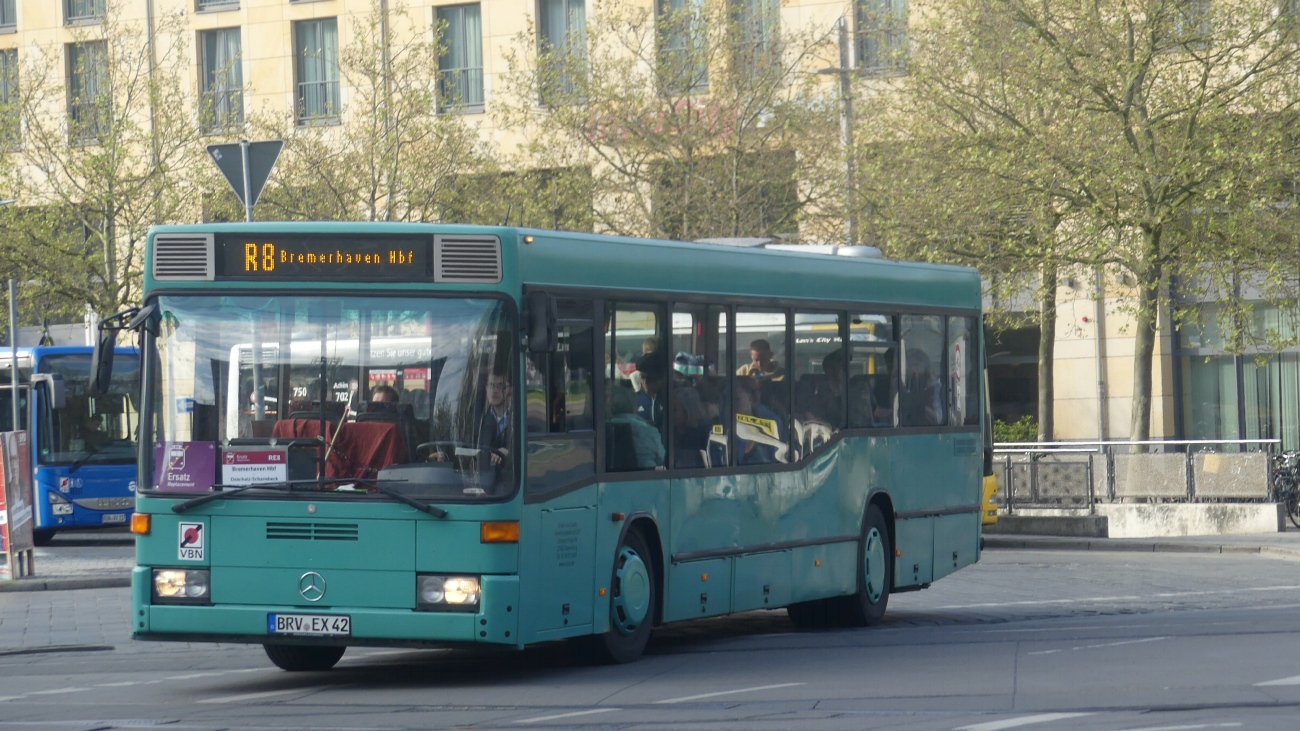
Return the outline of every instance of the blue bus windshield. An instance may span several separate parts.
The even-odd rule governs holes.
[[[38,372],[62,374],[67,402],[63,409],[52,409],[47,399],[40,399],[41,415],[38,419],[37,438],[37,461],[41,465],[131,463],[136,459],[139,416],[137,410],[136,396],[139,373],[139,360],[136,354],[119,354],[115,359],[112,380],[107,394],[92,394],[89,388],[90,353],[48,354],[38,364]]]

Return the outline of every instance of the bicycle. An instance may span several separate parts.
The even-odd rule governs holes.
[[[1271,498],[1277,502],[1284,505],[1289,519],[1293,526],[1300,528],[1300,452],[1291,451],[1272,454]]]

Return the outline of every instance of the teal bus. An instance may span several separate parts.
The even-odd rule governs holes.
[[[520,648],[570,638],[607,662],[633,661],[661,623],[783,607],[798,628],[879,623],[892,593],[917,589],[979,559],[983,477],[989,442],[985,432],[980,279],[972,269],[891,261],[848,247],[836,255],[502,227],[320,222],[161,226],[149,233],[142,305],[106,320],[95,362],[97,384],[113,372],[110,343],[123,331],[137,331],[143,348],[132,626],[136,640],[257,643],[284,670],[328,670],[352,646]]]

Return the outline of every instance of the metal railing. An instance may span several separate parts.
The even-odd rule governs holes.
[[[1276,439],[1247,439],[1243,440],[1211,440],[1008,443],[994,444],[994,469],[998,479],[998,506],[1010,515],[1018,508],[1076,509],[1093,515],[1099,502],[1268,502],[1273,468],[1271,453],[1281,442]],[[1249,446],[1258,448],[1254,451],[1220,451],[1227,446],[1237,450]],[[1163,451],[1134,451],[1157,446]]]

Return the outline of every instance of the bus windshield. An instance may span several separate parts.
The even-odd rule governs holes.
[[[204,491],[214,484],[245,487],[285,482],[359,497],[374,494],[376,486],[424,500],[464,500],[500,498],[513,491],[517,450],[513,441],[512,346],[515,329],[504,300],[492,299],[336,296],[207,296],[160,296],[158,334],[152,339],[159,358],[151,375],[154,464],[152,479],[142,481],[142,489]],[[173,475],[183,454],[184,473]]]
[[[90,352],[82,353],[44,355],[38,366],[39,372],[63,375],[66,403],[63,409],[51,409],[47,399],[38,398],[38,404],[43,410],[38,419],[37,440],[37,457],[40,465],[80,464],[127,464],[136,462],[139,417],[137,411],[136,390],[139,374],[139,360],[136,354],[121,354],[117,357],[109,389],[106,394],[94,394],[89,387]]]

